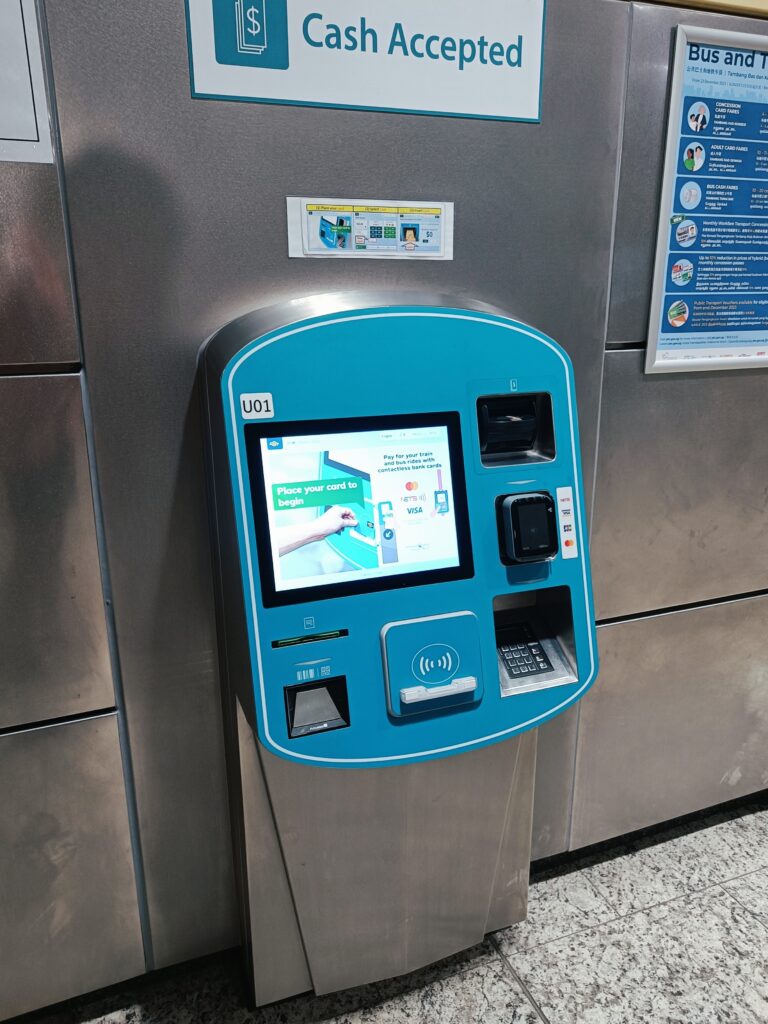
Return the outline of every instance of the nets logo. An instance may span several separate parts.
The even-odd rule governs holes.
[[[213,10],[216,58],[218,63],[281,70],[287,69],[289,65],[287,15],[287,0],[213,0]]]

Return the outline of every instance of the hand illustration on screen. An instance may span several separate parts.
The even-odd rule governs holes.
[[[337,534],[346,528],[358,526],[358,519],[352,510],[347,507],[335,505],[326,510],[322,515],[315,519],[291,526],[281,527],[276,531],[279,554],[281,557],[307,544],[323,540],[332,534]]]

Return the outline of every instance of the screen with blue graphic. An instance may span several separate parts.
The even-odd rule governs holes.
[[[258,435],[248,441],[255,505],[267,527],[268,547],[264,561],[276,594],[329,585],[377,581],[382,578],[461,569],[463,547],[468,546],[455,512],[466,504],[462,472],[456,480],[458,421],[409,425],[408,417],[379,420],[375,429],[345,429],[344,421],[336,421],[333,431],[309,431],[311,424],[247,428]],[[266,430],[291,429],[299,433],[265,436]]]

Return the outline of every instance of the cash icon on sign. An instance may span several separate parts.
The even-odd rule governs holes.
[[[194,0],[206,6],[209,2],[212,10],[216,60],[219,64],[258,69],[285,70],[289,67],[288,13],[287,6],[288,0]]]
[[[237,52],[242,53],[251,53],[260,54],[267,49],[266,8],[267,0],[235,0],[235,13],[237,36]]]

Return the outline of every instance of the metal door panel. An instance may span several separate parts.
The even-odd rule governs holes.
[[[632,5],[632,27],[618,197],[608,333],[608,342],[646,342],[647,336],[661,187],[662,166],[666,139],[669,68],[677,23],[768,35],[768,23],[762,20],[636,3]]]
[[[298,295],[367,285],[448,289],[499,305],[556,337],[573,356],[579,396],[585,473],[589,480],[593,467],[629,6],[613,0],[552,0],[548,6],[542,125],[190,100],[183,4],[173,0],[103,0],[48,0],[47,8],[77,275],[120,648],[132,742],[154,943],[159,965],[231,943],[236,935],[230,868],[197,403],[194,382],[197,348],[216,327],[249,309]],[[286,248],[285,195],[341,193],[364,197],[433,197],[456,201],[456,259],[448,263],[288,260]]]
[[[537,764],[536,753],[539,730],[532,730],[520,735],[516,747],[516,759],[513,774],[509,781],[507,806],[485,930],[489,934],[524,920],[527,913],[531,850],[531,838],[534,792]]]
[[[538,737],[533,815],[531,860],[535,861],[565,852],[568,848],[573,787],[574,764],[578,727],[579,706],[577,705],[537,729]]]
[[[582,700],[576,770],[572,848],[577,848],[756,792],[768,787],[768,662],[765,645],[768,598],[760,597],[609,625],[598,629],[601,666],[600,684]]]
[[[77,364],[80,357],[74,317],[61,202],[56,167],[50,164],[32,164],[0,161],[0,366],[7,369],[35,363],[54,364]]]
[[[504,846],[510,825],[517,826],[525,848],[521,862],[527,865],[530,836],[531,787],[535,761],[535,738],[524,736],[452,758],[378,770],[334,770],[303,766],[260,751],[314,987],[318,994],[406,973],[481,941],[486,931],[492,894],[494,927],[511,924],[526,904],[527,872],[519,872],[520,852],[513,867],[508,867]]]
[[[643,354],[635,351],[607,352],[602,407],[601,436],[591,551],[598,620],[756,591],[768,587],[768,454],[764,434],[768,372],[763,370],[686,375],[680,374],[649,376],[643,374]]]
[[[13,1016],[135,976],[144,971],[144,966],[117,728],[114,715],[0,736],[0,1019]]]
[[[114,706],[114,699],[90,484],[79,375],[0,377],[0,641],[0,729]]]
[[[258,1006],[274,1002],[311,989],[312,985],[297,919],[260,761],[257,740],[240,706],[236,700],[237,742],[240,766],[240,785],[242,792],[242,830],[244,834],[243,893],[249,951],[252,961],[255,1000]]]

